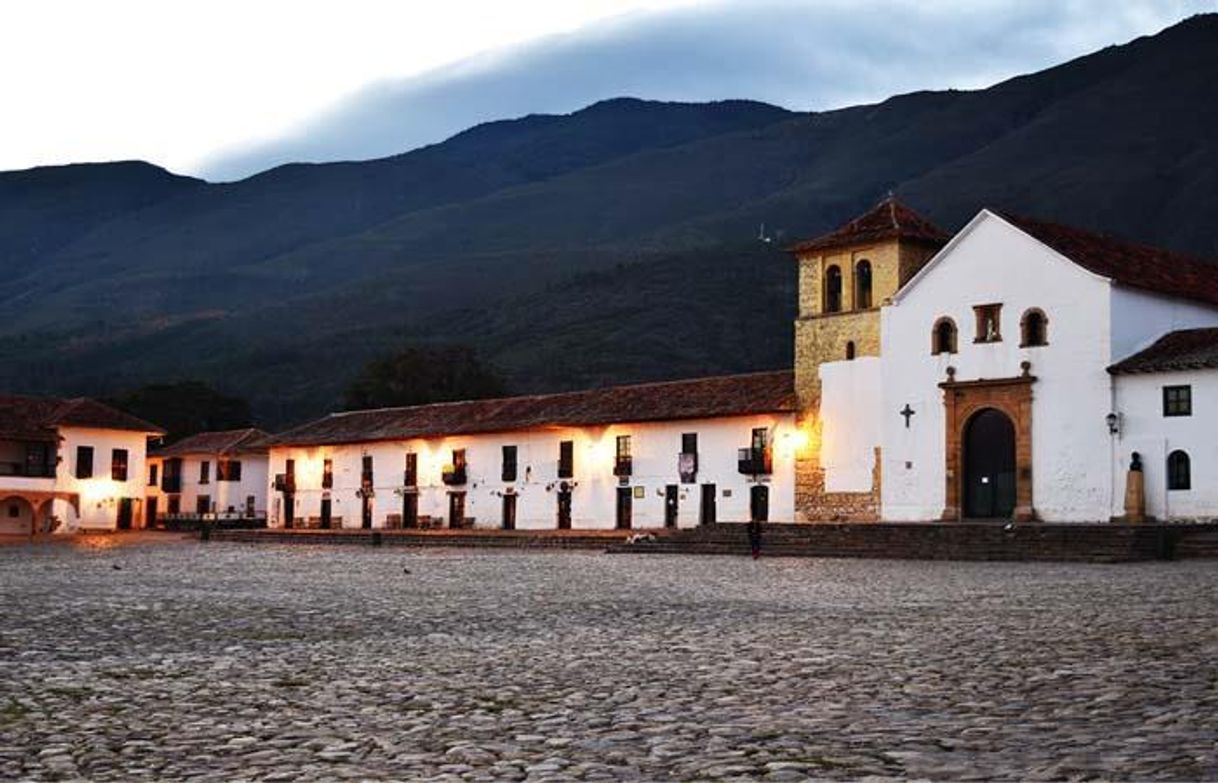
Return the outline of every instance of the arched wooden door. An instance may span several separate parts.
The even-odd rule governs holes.
[[[1016,504],[1016,441],[1014,424],[1006,414],[994,408],[983,408],[970,419],[965,429],[963,446],[964,474],[964,517],[969,518],[1011,518]]]

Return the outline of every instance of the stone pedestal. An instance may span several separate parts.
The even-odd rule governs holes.
[[[1124,506],[1124,522],[1138,524],[1145,522],[1145,512],[1146,508],[1145,501],[1144,475],[1141,469],[1130,469],[1127,473]]]

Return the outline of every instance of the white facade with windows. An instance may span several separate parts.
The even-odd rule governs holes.
[[[399,425],[401,438],[363,436],[381,427],[378,416],[426,417],[428,410],[449,416],[446,405],[344,414],[278,436],[271,442],[270,525],[320,528],[477,527],[539,530],[692,527],[704,521],[746,521],[752,517],[786,521],[793,516],[793,459],[802,437],[795,425],[789,373],[778,373],[783,400],[770,411],[671,419],[578,424],[576,420],[597,408],[601,395],[630,395],[641,388],[648,395],[671,388],[668,404],[680,406],[682,382],[519,399],[521,405],[541,405],[553,421],[538,425],[443,436],[409,437],[410,425]],[[324,433],[328,420],[344,427],[343,434]],[[693,381],[731,386],[733,378]],[[578,407],[568,410],[563,399],[581,397]],[[516,399],[484,403],[514,405]],[[648,411],[639,406],[635,415],[646,416]]]
[[[150,457],[147,475],[147,502],[160,522],[188,521],[219,518],[265,519],[267,511],[268,455],[266,448],[259,444],[268,434],[257,429],[247,428],[239,430],[197,433],[171,445],[155,450]]]
[[[162,432],[154,426],[89,399],[62,400],[42,398],[0,397],[0,534],[63,533],[128,529],[143,526],[145,512],[143,503],[148,439]]]

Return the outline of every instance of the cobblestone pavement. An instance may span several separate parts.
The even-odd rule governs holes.
[[[1109,566],[607,556],[597,554],[289,547],[187,542],[94,549],[60,545],[0,548],[0,779],[179,780],[401,779],[405,780],[986,779],[1218,779],[1218,564],[1201,562]]]

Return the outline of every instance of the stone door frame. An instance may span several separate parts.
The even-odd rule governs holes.
[[[962,521],[962,500],[964,492],[963,445],[967,427],[973,415],[989,407],[1009,416],[1015,428],[1015,466],[1016,500],[1013,515],[1016,522],[1028,522],[1037,519],[1033,501],[1032,436],[1032,385],[1037,379],[1029,373],[1030,365],[1024,362],[1022,375],[1008,378],[956,381],[954,369],[949,367],[949,380],[939,384],[944,396],[945,414],[945,462],[946,500],[941,519],[945,521]]]

